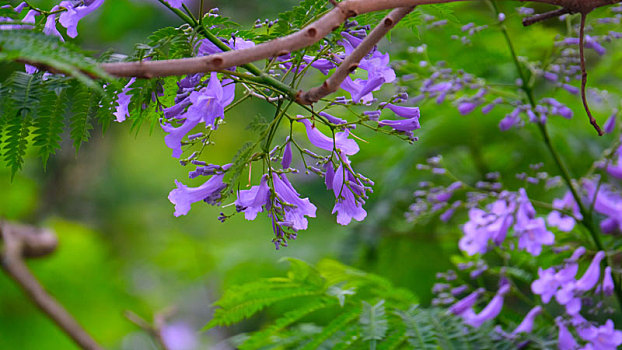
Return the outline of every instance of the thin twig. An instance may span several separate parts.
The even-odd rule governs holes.
[[[306,92],[300,92],[297,98],[297,102],[301,104],[312,104],[318,101],[322,98],[336,91],[344,80],[357,68],[359,63],[394,26],[403,18],[415,8],[413,7],[401,7],[393,10],[385,17],[378,24],[353,51],[349,56],[345,58],[333,74],[319,86],[311,89]]]
[[[565,8],[561,8],[547,12],[538,14],[523,19],[522,24],[526,27],[545,20],[561,16],[561,15],[573,13],[569,9]]]
[[[82,328],[68,311],[50,295],[46,292],[34,275],[32,274],[23,260],[24,257],[42,256],[53,252],[56,246],[56,238],[51,231],[39,230],[31,227],[2,222],[0,226],[1,236],[4,242],[4,246],[0,256],[4,270],[20,287],[40,310],[44,313],[79,346],[83,349],[94,350],[102,349],[88,333]]]
[[[579,40],[579,46],[581,66],[582,77],[581,82],[581,95],[584,108],[588,116],[590,123],[596,130],[599,136],[605,135],[604,133],[593,116],[590,110],[588,105],[586,93],[587,75],[584,52],[585,30],[585,26],[586,14],[582,12],[581,17]]]

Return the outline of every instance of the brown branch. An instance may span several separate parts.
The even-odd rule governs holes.
[[[348,18],[365,13],[401,7],[407,7],[419,5],[444,3],[469,0],[348,0],[337,3],[336,7],[320,18],[298,32],[260,44],[250,48],[228,51],[201,57],[154,61],[127,62],[105,63],[101,65],[102,69],[113,76],[122,77],[130,77],[149,78],[165,76],[201,73],[224,69],[245,64],[272,57],[278,57],[309,46],[319,41],[331,32],[335,30]]]
[[[38,308],[43,312],[80,347],[84,349],[93,350],[102,349],[65,309],[51,296],[46,292],[24,262],[23,257],[38,257],[46,255],[54,251],[57,244],[56,236],[51,231],[38,229],[31,227],[4,222],[0,222],[0,232],[4,243],[0,257],[3,269],[21,288]]]
[[[366,56],[387,33],[403,18],[415,8],[413,7],[401,7],[393,10],[382,19],[379,23],[354,50],[349,56],[345,58],[333,74],[320,86],[313,88],[306,92],[300,92],[297,97],[297,103],[310,105],[318,101],[322,98],[338,90],[344,79],[358,67],[358,63]]]
[[[346,0],[338,3],[333,9],[319,19],[298,32],[260,44],[250,48],[228,51],[207,56],[168,60],[131,62],[104,63],[101,67],[111,75],[119,77],[130,77],[149,78],[165,76],[201,73],[224,69],[286,54],[309,46],[319,41],[328,34],[336,29],[348,18],[366,13],[389,9],[422,5],[475,0]],[[587,13],[598,7],[614,4],[621,0],[529,0],[535,2],[560,6],[574,13]]]
[[[574,12],[566,8],[561,8],[551,11],[534,15],[523,19],[523,26],[529,26],[541,21],[547,20],[556,17],[566,14],[570,14]]]
[[[586,13],[582,13],[581,18],[579,40],[579,45],[581,68],[582,75],[581,84],[581,95],[584,108],[588,116],[591,125],[594,127],[600,137],[605,134],[604,133],[593,116],[589,108],[586,94],[587,76],[586,63],[585,65],[584,47],[585,27]]]

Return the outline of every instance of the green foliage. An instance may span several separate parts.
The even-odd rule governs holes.
[[[149,36],[147,44],[140,44],[136,45],[135,59],[141,59],[145,57],[149,57],[154,60],[182,58],[192,56],[193,50],[191,40],[190,31],[184,30],[181,28],[169,27],[165,27],[155,31],[154,33]]]
[[[109,123],[112,117],[114,95],[113,91],[105,91],[101,89],[92,89],[88,86],[83,85],[81,81],[58,75],[44,76],[43,73],[29,74],[22,72],[14,72],[0,87],[0,144],[3,159],[11,171],[12,176],[22,168],[29,144],[34,145],[36,154],[40,157],[44,166],[50,157],[60,148],[61,136],[65,127],[69,127],[69,134],[77,151],[81,144],[89,139],[93,120],[96,115],[102,124]]]
[[[382,277],[351,268],[333,260],[323,260],[315,267],[296,259],[288,259],[290,267],[286,278],[267,278],[229,289],[215,305],[219,307],[207,327],[230,325],[241,321],[274,304],[287,305],[291,307],[261,330],[244,337],[238,348],[243,349],[257,349],[269,347],[311,349],[401,349],[409,348],[426,349],[514,349],[516,344],[497,336],[489,324],[476,329],[468,328],[460,319],[444,311],[433,309],[424,309],[416,305],[418,299],[410,293],[395,287]],[[292,337],[293,332],[310,321],[314,321],[314,327],[307,327],[308,332]],[[343,291],[350,288],[342,301],[334,289]]]
[[[95,89],[101,89],[100,85],[90,78],[106,78],[109,76],[96,65],[94,61],[83,54],[81,50],[70,44],[61,42],[57,37],[45,35],[45,34],[27,30],[2,30],[0,33],[0,62],[15,61],[37,65],[45,66],[49,70],[73,76],[83,84]]]

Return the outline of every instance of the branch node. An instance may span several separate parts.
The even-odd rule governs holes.
[[[392,19],[387,17],[387,18],[384,19],[384,24],[386,27],[390,27],[393,26],[394,22]]]
[[[222,65],[223,63],[223,58],[216,56],[218,57],[214,57],[211,62],[215,67],[218,67]]]
[[[288,50],[282,50],[278,52],[277,53],[276,55],[277,57],[284,56],[290,53],[290,51]]]
[[[358,67],[359,65],[356,63],[354,63],[349,66],[348,67],[348,71],[351,73],[355,71]]]
[[[312,27],[307,30],[307,35],[312,38],[316,36],[317,34],[317,30],[314,28]]]

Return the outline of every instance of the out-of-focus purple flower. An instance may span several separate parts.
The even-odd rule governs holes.
[[[58,37],[61,41],[64,41],[63,37],[57,29],[56,26],[56,20],[57,14],[50,14],[46,19],[46,23],[45,23],[43,32],[47,35],[50,35]],[[50,12],[54,12],[60,10],[59,6],[54,6],[50,11]]]
[[[519,249],[524,249],[531,254],[535,256],[539,255],[542,249],[542,245],[553,245],[555,237],[551,232],[546,229],[544,219],[540,218],[535,218],[535,210],[528,198],[525,190],[522,187],[519,191],[519,195],[518,200],[519,204],[516,216],[516,223],[514,227],[515,231],[519,238],[518,245]]]
[[[474,306],[477,300],[484,290],[482,289],[478,289],[462,299],[457,302],[449,308],[449,311],[454,314],[459,316],[463,314]]]
[[[79,21],[86,16],[91,13],[103,4],[104,0],[92,0],[94,1],[87,2],[83,5],[76,6],[70,1],[63,1],[58,5],[66,9],[66,11],[61,13],[59,17],[59,22],[63,27],[67,28],[67,35],[72,38],[74,38],[78,35],[77,30],[77,26]]]
[[[542,312],[542,306],[536,306],[530,310],[523,320],[514,330],[511,334],[525,333],[529,333],[532,331],[534,322],[536,317]]]
[[[347,130],[341,132],[335,133],[334,141],[332,138],[328,137],[321,132],[307,119],[300,119],[299,121],[305,125],[308,139],[313,145],[321,149],[332,151],[336,149],[340,152],[346,155],[351,155],[355,154],[359,151],[359,147],[355,140],[349,139],[349,131]],[[299,115],[298,118],[305,118]]]
[[[113,114],[116,118],[116,122],[121,122],[125,121],[126,117],[130,117],[128,109],[131,98],[131,95],[128,94],[131,89],[130,86],[135,82],[136,78],[131,78],[120,93],[117,95],[117,99],[116,103],[117,105],[116,110]]]
[[[217,174],[213,176],[201,186],[194,188],[188,187],[175,179],[176,186],[178,187],[170,192],[168,198],[175,206],[175,216],[187,215],[191,207],[191,204],[200,201],[204,201],[210,204],[216,204],[221,197],[221,192],[227,185],[223,183],[224,173],[222,174]]]
[[[587,327],[578,327],[577,330],[581,338],[591,343],[591,349],[598,350],[613,350],[618,349],[618,346],[622,345],[622,331],[615,330],[613,321],[610,319],[606,321],[605,325],[598,327],[591,325]]]
[[[192,350],[197,348],[198,344],[198,337],[196,331],[189,325],[184,322],[176,322],[174,323],[165,325],[161,328],[160,333],[162,340],[167,347],[167,349],[174,350]]]
[[[308,222],[305,216],[312,217],[316,217],[316,207],[306,198],[302,199],[298,193],[293,187],[284,174],[279,175],[275,174],[272,177],[274,188],[277,198],[275,206],[280,206],[280,209],[284,211],[284,216],[288,226],[295,230],[307,230]]]
[[[592,289],[597,283],[599,279],[600,275],[600,262],[604,259],[605,255],[604,251],[599,251],[594,257],[591,263],[588,268],[585,272],[583,276],[577,281],[576,285],[576,289],[580,291],[587,291]]]
[[[622,219],[619,214],[622,213],[622,196],[606,183],[600,186],[594,205],[594,210],[599,213],[608,217],[601,222],[600,226],[603,233],[610,234],[622,232]],[[585,181],[583,186],[587,194],[587,198],[591,201],[594,197],[597,186],[597,181]]]
[[[559,317],[555,319],[558,327],[558,346],[559,350],[575,350],[579,347],[573,336],[564,324],[562,319]]]
[[[610,133],[614,131],[615,130],[616,122],[616,118],[617,112],[614,112],[607,120],[604,125],[603,128],[605,133]]]
[[[263,211],[263,207],[269,207],[270,191],[267,181],[267,175],[262,176],[262,177],[259,185],[255,186],[248,190],[243,190],[239,191],[235,202],[236,210],[239,212],[244,212],[246,220],[254,220],[259,212]]]
[[[473,327],[479,327],[485,322],[494,319],[501,311],[503,307],[504,295],[510,290],[510,286],[507,283],[500,287],[500,288],[496,294],[486,307],[476,314],[472,309],[467,310],[466,312],[461,315],[463,318],[465,323]]]
[[[458,110],[461,115],[467,115],[477,108],[477,107],[481,104],[475,101],[464,101],[458,104]]]
[[[506,115],[505,118],[500,121],[499,125],[499,129],[502,131],[506,131],[519,124],[520,120],[519,116],[520,112],[520,108],[515,108],[511,113]]]
[[[604,295],[609,296],[613,295],[614,289],[614,284],[612,276],[612,271],[610,266],[607,266],[605,269],[602,284],[602,291]]]
[[[488,206],[489,213],[476,207],[469,210],[469,220],[463,227],[464,236],[459,240],[459,248],[470,256],[479,253],[483,254],[488,251],[488,241],[491,240],[494,244],[499,245],[504,241],[508,230],[514,221],[513,214],[515,207],[514,202],[503,199],[500,199]]]
[[[170,6],[174,8],[179,9],[181,8],[185,0],[166,0],[166,1]]]
[[[575,220],[573,217],[565,215],[558,211],[552,211],[547,218],[547,222],[549,226],[553,226],[564,232],[568,232],[572,230],[575,224]],[[554,199],[552,204],[553,208],[560,210],[571,210],[573,216],[579,219],[582,219],[582,216],[579,210],[579,208],[571,193],[568,191],[562,199]]]

